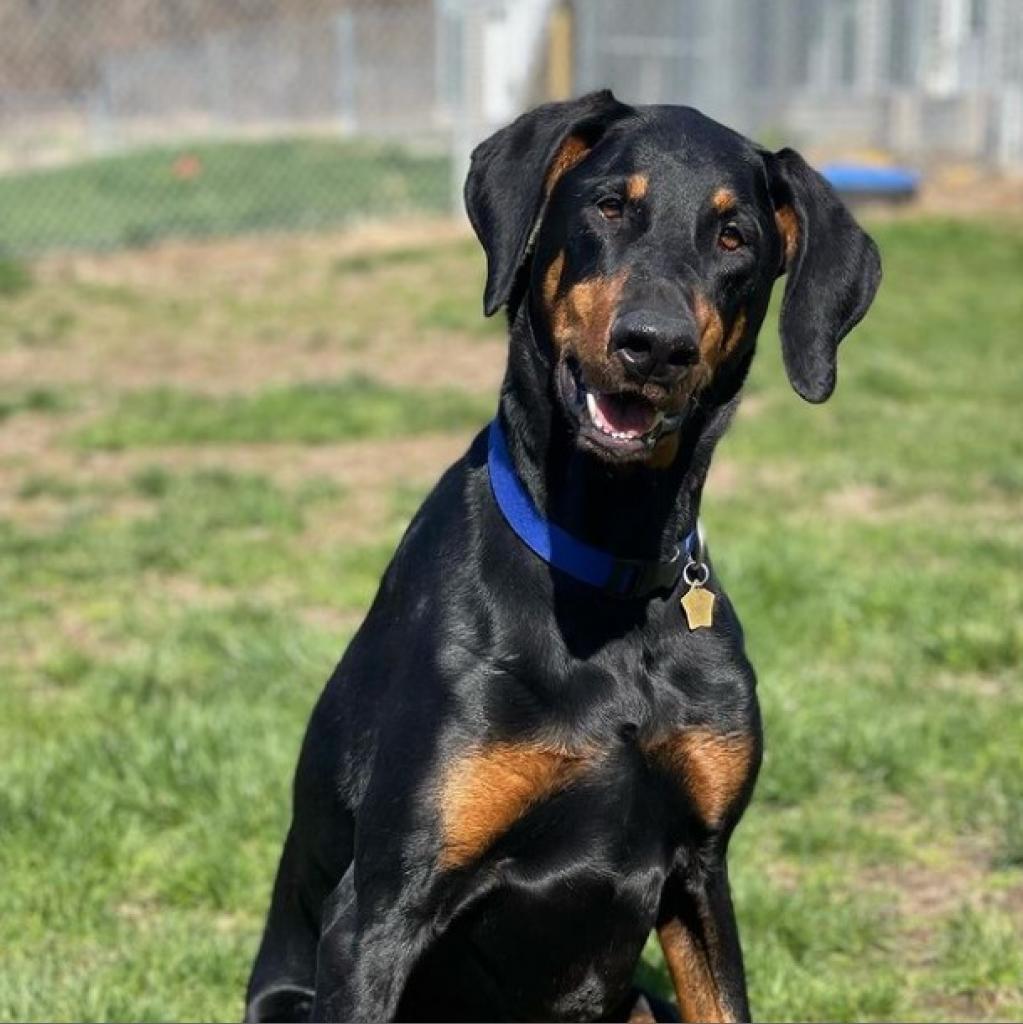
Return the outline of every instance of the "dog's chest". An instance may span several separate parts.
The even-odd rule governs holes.
[[[734,635],[724,629],[692,635],[672,604],[674,614],[593,646],[587,658],[574,655],[556,639],[537,644],[539,627],[506,645],[516,656],[500,660],[501,669],[464,700],[468,713],[458,732],[472,737],[450,744],[434,778],[441,827],[440,860],[448,868],[467,867],[491,853],[503,856],[509,845],[501,841],[515,832],[515,849],[532,852],[545,843],[568,846],[586,836],[605,849],[619,845],[634,849],[634,837],[649,838],[651,847],[666,849],[684,832],[705,832],[721,826],[747,791],[759,764],[760,740],[754,676]],[[542,633],[550,639],[560,636],[553,624]],[[482,734],[469,724],[470,717],[484,724]]]
[[[555,740],[542,734],[471,744],[451,759],[440,775],[439,794],[442,839],[441,862],[447,868],[465,867],[485,857],[509,832],[545,815],[544,838],[556,842],[561,828],[609,838],[628,829],[634,836],[636,828],[661,829],[673,819],[696,820],[710,830],[721,824],[756,769],[757,745],[753,731],[705,724],[635,722],[629,715],[617,714],[602,734]]]

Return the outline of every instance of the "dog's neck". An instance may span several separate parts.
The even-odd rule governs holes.
[[[509,360],[500,400],[500,411],[511,457],[518,475],[540,514],[581,540],[623,559],[669,559],[682,539],[695,529],[703,488],[714,447],[725,430],[738,401],[737,395],[723,404],[695,408],[682,427],[678,454],[670,465],[659,470],[642,465],[614,466],[578,449],[554,391],[550,344],[536,314],[530,315],[526,297],[510,320],[511,339]]]

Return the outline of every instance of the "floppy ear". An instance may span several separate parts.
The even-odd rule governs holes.
[[[486,253],[488,270],[483,309],[488,317],[508,301],[546,199],[560,176],[583,159],[611,124],[635,111],[616,100],[608,89],[572,101],[544,104],[525,114],[480,144],[473,152],[464,194],[469,219]]]
[[[836,384],[837,345],[864,316],[874,297],[881,279],[881,263],[876,245],[857,223],[827,181],[790,148],[766,156],[770,188],[783,248],[784,272],[788,275],[779,319],[784,363],[793,388],[807,401],[818,403],[828,399]]]

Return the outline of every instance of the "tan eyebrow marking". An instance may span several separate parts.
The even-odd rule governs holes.
[[[713,207],[718,214],[725,214],[735,208],[737,201],[735,194],[731,189],[724,187],[720,187],[714,194],[711,201]]]
[[[631,200],[638,200],[644,198],[647,194],[649,186],[649,180],[647,175],[639,173],[635,173],[628,178],[626,190],[627,198]]]

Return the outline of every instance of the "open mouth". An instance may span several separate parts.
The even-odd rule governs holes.
[[[642,440],[652,436],[663,419],[663,413],[658,411],[644,398],[626,393],[612,394],[602,394],[587,390],[585,394],[586,408],[592,423],[601,433],[617,441]]]
[[[584,382],[578,367],[565,360],[559,370],[561,389],[567,405],[577,418],[580,439],[589,446],[619,458],[646,457],[661,437],[677,429],[683,418],[682,413],[668,415],[643,396],[633,392],[602,392],[591,388]]]

